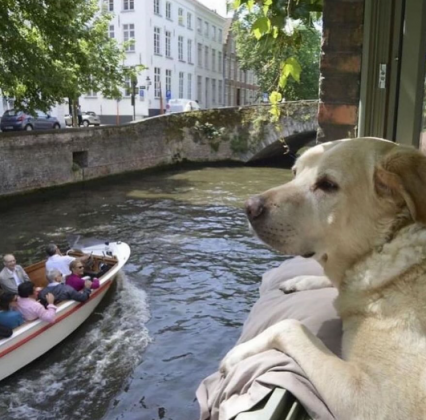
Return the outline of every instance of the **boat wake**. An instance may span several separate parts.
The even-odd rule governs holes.
[[[100,305],[86,323],[81,326],[77,331],[51,351],[2,383],[2,391],[0,395],[0,418],[4,420],[9,419],[35,419],[39,420],[58,419],[64,420],[101,418],[110,401],[123,387],[123,378],[127,377],[140,362],[145,348],[149,344],[150,339],[145,325],[149,318],[149,310],[145,292],[128,281],[123,273],[119,273],[116,281],[117,287]]]

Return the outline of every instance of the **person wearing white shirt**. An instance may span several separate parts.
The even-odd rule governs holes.
[[[21,266],[17,264],[14,255],[10,254],[6,254],[3,258],[4,267],[0,274],[0,286],[3,291],[17,294],[19,284],[20,284],[26,281],[31,281],[27,274]]]
[[[68,276],[71,272],[69,266],[71,262],[75,260],[75,258],[68,255],[62,255],[59,249],[56,244],[48,244],[45,250],[48,257],[45,266],[47,272],[54,270],[58,270],[62,273],[64,277]],[[89,259],[90,255],[86,255],[79,257],[80,261],[84,262]]]

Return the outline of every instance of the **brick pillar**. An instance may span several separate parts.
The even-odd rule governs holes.
[[[356,130],[358,118],[358,109],[360,90],[361,61],[363,34],[364,0],[324,0],[323,23],[322,53],[320,65],[320,98],[318,114],[319,127],[317,137],[320,142],[356,136]]]

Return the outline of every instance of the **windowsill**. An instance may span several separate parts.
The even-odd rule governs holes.
[[[179,26],[184,27],[186,26],[182,23],[179,23]]]
[[[177,60],[182,63],[186,63],[186,61],[182,59]]]
[[[194,65],[194,63],[192,62],[188,62],[189,65]]]
[[[163,55],[160,53],[154,53],[155,57],[156,56],[162,57]]]
[[[154,14],[155,16],[162,17],[162,15],[158,13],[153,12],[155,13]]]
[[[130,13],[128,12],[132,13],[130,12],[135,12],[135,9],[129,9],[125,10],[127,9],[123,9],[122,8],[121,13]]]
[[[193,31],[193,28],[191,27],[187,27],[187,29]]]
[[[172,19],[168,17],[166,17],[166,21],[167,20],[171,22],[173,22],[173,19]]]
[[[173,57],[171,56],[166,56],[166,59],[173,60]]]
[[[137,52],[134,50],[127,50],[126,53],[133,54]]]
[[[89,96],[84,96],[85,99],[98,99],[98,97],[96,96],[91,95]]]

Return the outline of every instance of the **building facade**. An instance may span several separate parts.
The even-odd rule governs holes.
[[[232,31],[233,18],[228,18],[226,23],[223,49],[224,59],[224,75],[225,83],[224,104],[227,106],[239,106],[248,105],[260,102],[261,96],[257,82],[257,78],[255,74],[252,70],[245,70],[241,69],[236,52],[236,41]]]
[[[96,92],[88,92],[80,98],[80,104],[83,110],[95,112],[100,115],[103,123],[116,124],[159,114],[166,110],[168,100],[174,98],[197,99],[203,108],[222,105],[223,99],[222,43],[224,26],[226,19],[194,0],[145,0],[140,2],[133,0],[100,0],[100,5],[108,10],[113,16],[109,26],[109,36],[115,38],[120,43],[133,39],[127,50],[125,65],[130,66],[144,65],[148,68],[139,73],[136,88],[136,96],[133,106],[131,81],[127,80],[127,87],[123,87],[123,97],[120,101],[106,99]],[[199,45],[201,45],[201,54],[199,57]]]

